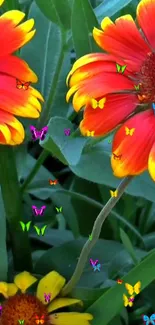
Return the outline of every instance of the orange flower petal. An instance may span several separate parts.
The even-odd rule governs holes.
[[[4,56],[13,53],[29,41],[33,36],[35,32],[35,30],[31,31],[31,28],[32,30],[34,24],[34,20],[32,19],[29,20],[22,24],[18,26],[17,26],[20,22],[24,18],[25,14],[17,10],[12,10],[3,14],[0,18],[0,28],[3,32],[0,35],[0,41],[1,47],[0,56]]]
[[[149,0],[141,0],[137,7],[137,19],[139,24],[152,48],[154,48],[155,46],[154,27],[153,29],[154,24],[155,10],[155,1]]]
[[[12,55],[10,55],[0,58],[0,72],[14,77],[20,80],[31,81],[29,82],[35,83],[39,80],[38,79],[35,73],[31,70],[26,62],[20,58]]]
[[[112,152],[116,155],[121,155],[121,159],[119,160],[114,159],[114,157],[112,154],[111,162],[113,171],[115,176],[120,177],[124,177],[130,175],[137,175],[141,173],[148,168],[148,160],[150,151],[155,141],[155,131],[154,133],[155,125],[155,117],[154,113],[152,109],[145,111],[140,113],[132,117],[121,126],[114,137]],[[128,134],[127,136],[125,130],[126,126],[129,129],[135,128],[133,135],[131,136]]]
[[[109,93],[113,93],[119,91],[128,90],[132,90],[134,89],[134,85],[132,81],[123,75],[122,75],[115,73],[110,73],[104,72],[106,73],[99,73],[93,77],[88,79],[87,80],[87,81],[84,80],[75,85],[76,86],[71,87],[67,94],[66,99],[68,101],[72,95],[76,92],[76,93],[73,98],[73,105],[74,109],[78,112],[84,105],[88,103],[91,97],[92,98],[96,99],[104,97],[105,94]]]
[[[137,100],[135,95],[125,94],[113,94],[109,95],[109,93],[106,97],[106,101],[103,110],[98,107],[94,110],[90,104],[89,103],[86,107],[84,111],[84,118],[80,124],[80,129],[81,133],[85,136],[86,135],[88,130],[93,130],[96,137],[97,136],[102,136],[111,131],[123,120],[130,114],[133,112],[136,106],[136,102]]]
[[[25,135],[24,129],[22,125],[15,117],[8,113],[0,109],[0,144],[7,145],[16,145],[22,143],[24,139],[24,133]]]
[[[151,149],[149,156],[148,164],[148,168],[150,175],[155,182],[155,143],[154,143]]]
[[[5,111],[18,116],[34,118],[38,118],[40,114],[39,113],[41,110],[41,105],[38,99],[42,99],[42,97],[40,93],[36,90],[31,87],[27,88],[29,90],[17,89],[16,84],[16,79],[12,77],[5,75],[0,75],[0,107]]]
[[[145,59],[146,55],[150,50],[137,28],[135,23],[133,19],[130,15],[126,15],[116,19],[115,24],[107,17],[104,18],[101,24],[101,26],[104,32],[94,27],[93,34],[94,38],[98,45],[105,50],[110,53],[118,56],[123,58],[129,67],[132,67],[133,71],[137,71],[141,64],[144,59]]]

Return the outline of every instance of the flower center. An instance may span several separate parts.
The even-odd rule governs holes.
[[[50,324],[47,310],[46,308],[40,300],[36,297],[31,295],[26,294],[22,294],[20,295],[16,295],[7,299],[4,303],[3,305],[2,314],[0,318],[0,324],[3,325],[21,325],[19,324],[26,325],[40,324],[48,325]]]
[[[138,77],[140,84],[140,93],[138,97],[139,97],[140,101],[147,103],[155,101],[155,53],[153,53],[149,52],[146,59],[142,65],[139,74],[138,72]]]

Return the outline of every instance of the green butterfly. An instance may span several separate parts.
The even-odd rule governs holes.
[[[46,225],[41,228],[38,227],[34,225],[34,227],[36,231],[39,236],[41,235],[44,236],[46,228],[47,228],[47,225]]]
[[[18,320],[19,324],[24,324],[25,321],[23,320]]]
[[[24,233],[25,229],[27,231],[29,231],[31,223],[31,221],[30,221],[25,224],[24,222],[20,221],[20,224]]]
[[[138,90],[140,89],[140,85],[134,85],[135,89]]]
[[[60,208],[56,207],[55,207],[57,212],[60,213],[62,212],[62,205]]]
[[[126,65],[122,66],[116,63],[116,68],[118,73],[122,73],[123,74],[127,66]]]

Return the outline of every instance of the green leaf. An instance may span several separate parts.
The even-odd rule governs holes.
[[[68,165],[76,165],[78,162],[85,144],[88,139],[83,137],[79,137],[73,138],[71,134],[71,136],[65,136],[64,131],[65,128],[70,129],[72,134],[73,130],[73,126],[71,122],[64,118],[58,117],[52,117],[48,125],[49,129],[48,130],[48,135],[43,142],[40,142],[41,146],[48,151],[63,163],[63,164]]]
[[[41,0],[35,0],[38,6],[42,12],[49,20],[58,25],[66,29],[70,29],[71,21],[71,10],[72,0],[45,0],[47,1]]]
[[[88,0],[82,1],[84,0],[74,0],[72,14],[72,32],[73,42],[77,57],[79,57],[92,52],[99,52],[100,50],[96,44],[92,36],[92,34],[93,28],[98,26],[98,22],[91,6]]]
[[[89,148],[85,148],[82,153],[81,157],[77,165],[73,166],[70,166],[70,168],[74,174],[80,177],[95,183],[102,184],[106,185],[111,188],[115,188],[119,185],[120,179],[113,176],[113,172],[111,167],[109,154],[107,149],[108,145],[107,141],[103,140],[101,142]],[[155,184],[150,177],[146,171],[141,175],[135,177],[125,190],[125,192],[133,196],[141,197],[149,200],[150,201],[155,202]],[[99,186],[101,192],[102,191],[102,186]],[[110,193],[109,196],[110,198]]]
[[[0,192],[0,228],[0,277],[1,281],[7,281],[8,263],[7,251],[6,244],[6,222],[5,213],[2,196],[1,191]]]
[[[131,242],[128,236],[122,228],[120,228],[120,236],[123,244],[125,248],[131,257],[135,265],[138,263],[138,259],[137,259],[135,251]]]
[[[123,295],[125,291],[124,285],[120,285],[116,284],[115,286],[111,288],[105,293],[95,302],[87,309],[87,312],[93,314],[94,318],[92,322],[92,325],[108,325],[111,320],[119,313],[122,308],[123,310]],[[131,283],[133,286],[136,282],[141,281],[142,289],[142,290],[146,288],[155,278],[155,262],[154,264],[155,256],[155,251],[154,251],[150,254],[142,261],[136,266],[124,277],[122,279],[124,283]]]
[[[133,0],[112,0],[114,1],[108,0],[104,0],[99,6],[94,9],[95,13],[99,21],[101,22],[103,18],[107,16],[110,17],[112,16],[120,10],[129,4]]]

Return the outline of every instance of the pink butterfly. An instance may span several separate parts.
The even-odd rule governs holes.
[[[32,208],[33,212],[35,216],[41,215],[42,216],[46,208],[46,206],[42,206],[39,210],[37,207],[33,205]]]

